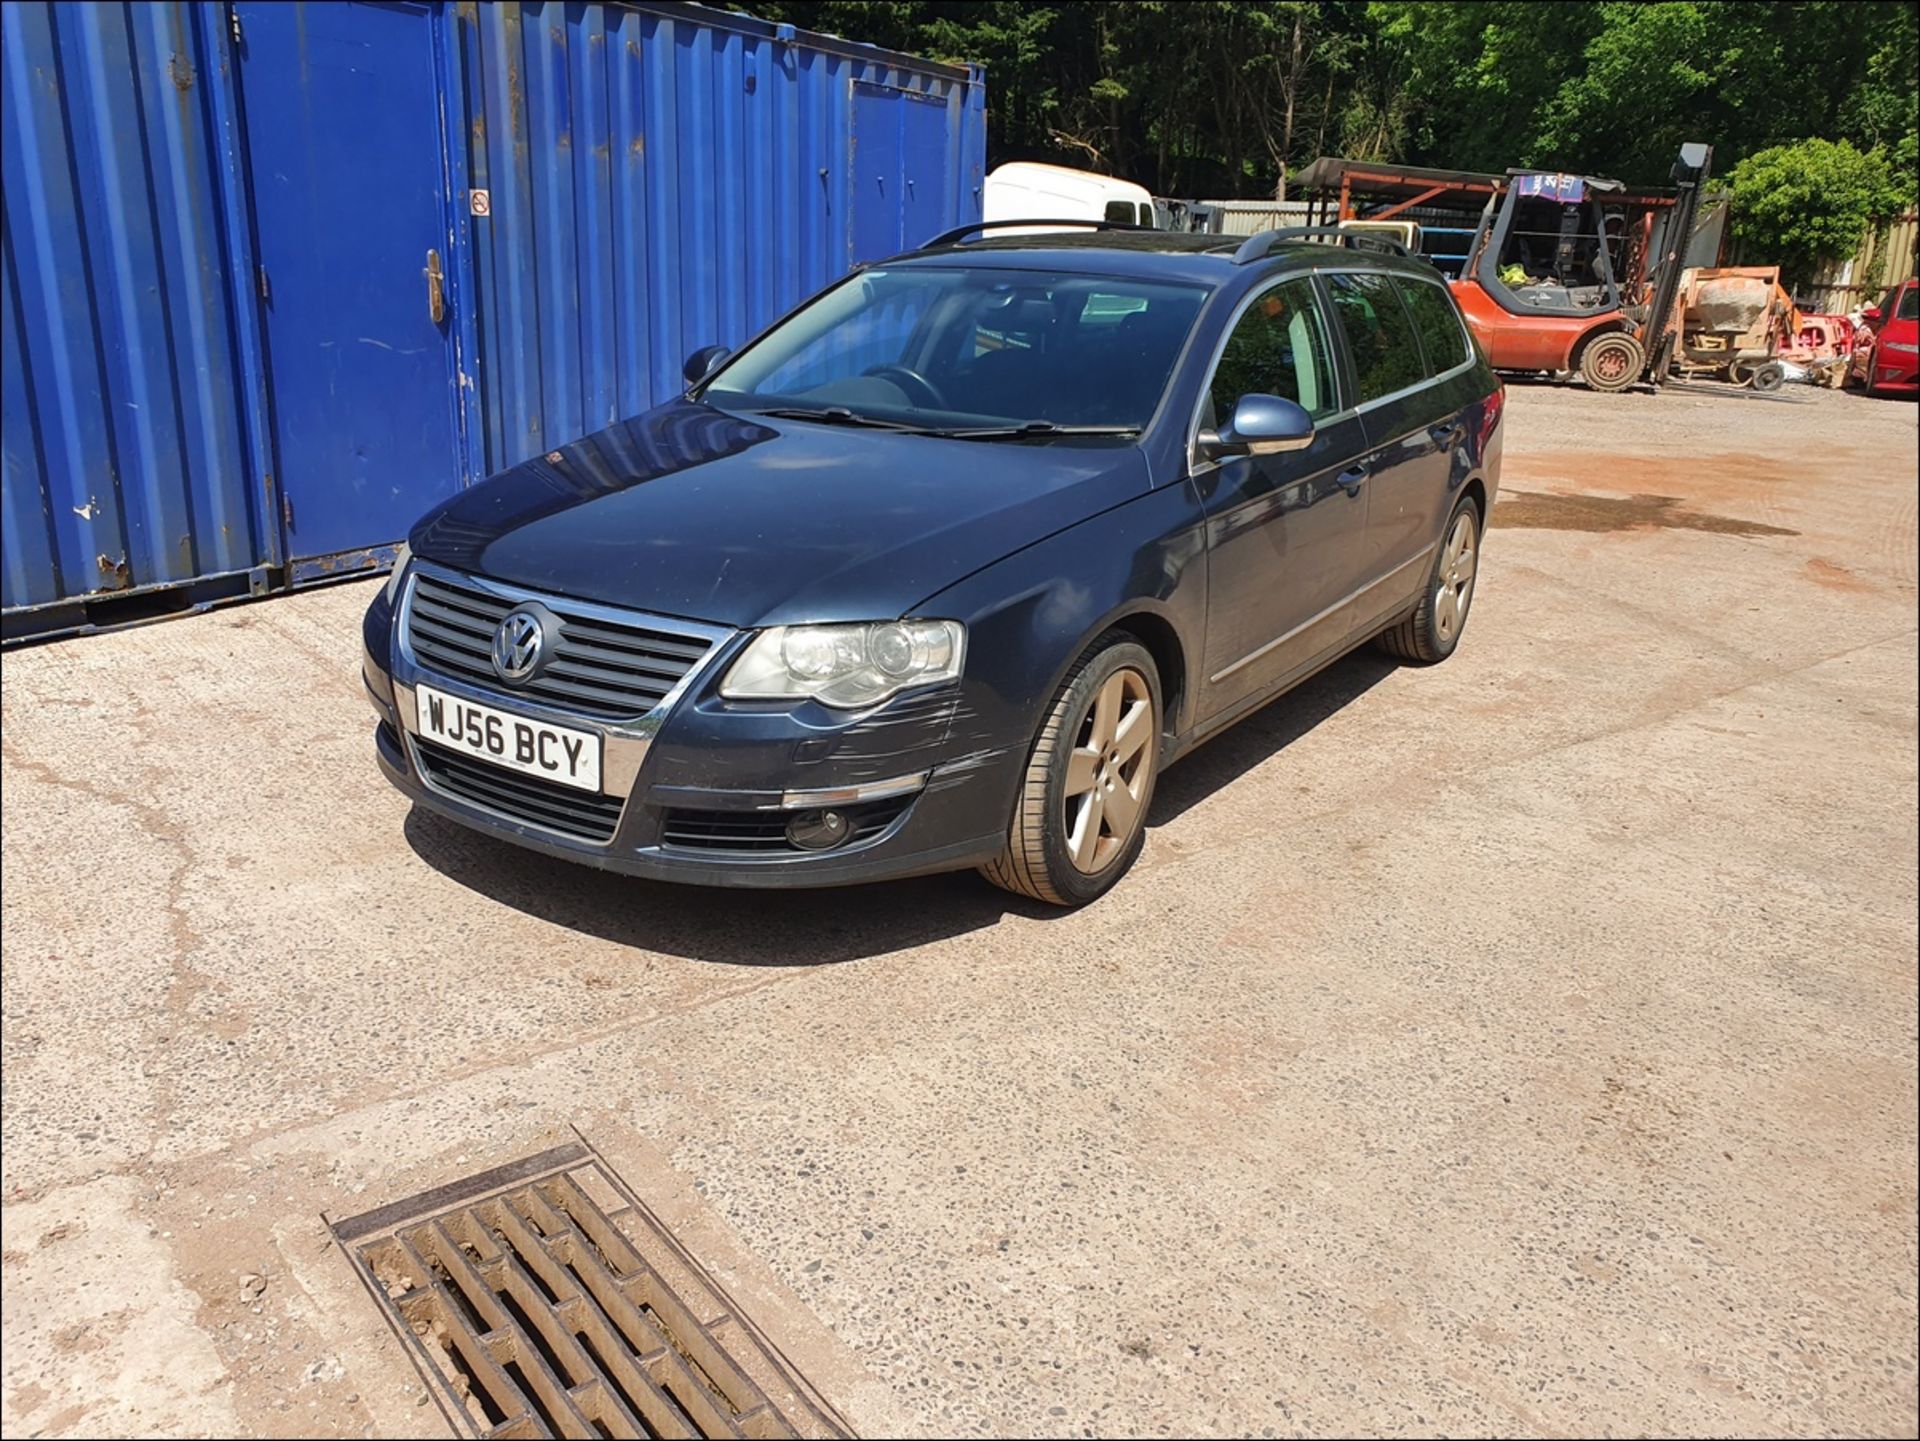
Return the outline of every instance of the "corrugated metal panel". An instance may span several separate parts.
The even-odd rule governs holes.
[[[1242,236],[1250,236],[1266,230],[1312,224],[1311,203],[1306,201],[1225,201],[1207,200],[1199,203],[1215,211],[1217,233]]]
[[[125,619],[380,562],[400,512],[424,510],[451,478],[463,482],[639,411],[677,390],[685,353],[713,340],[735,345],[860,259],[978,215],[984,158],[984,79],[978,70],[935,64],[696,6],[524,3],[366,7],[363,29],[406,34],[381,60],[419,66],[427,115],[360,126],[343,113],[322,183],[339,193],[338,172],[365,180],[322,211],[343,226],[399,228],[391,149],[445,171],[436,212],[449,239],[445,333],[455,402],[446,463],[407,464],[383,491],[389,515],[314,476],[301,496],[274,474],[272,420],[294,412],[300,359],[316,344],[291,321],[328,310],[324,271],[284,252],[270,276],[255,246],[311,232],[315,255],[337,262],[342,246],[283,202],[292,176],[252,174],[239,116],[273,118],[272,98],[313,78],[276,38],[281,12],[219,3],[7,3],[0,5],[0,126],[5,202],[0,214],[0,461],[4,461],[4,636],[9,639]],[[391,416],[358,404],[331,432],[355,456],[393,448]],[[396,304],[442,319],[408,249]],[[411,214],[407,245],[435,248],[434,216]],[[378,327],[353,342],[416,354]],[[474,191],[489,191],[489,215],[472,214]],[[306,43],[312,17],[288,11]]]
[[[471,270],[477,291],[477,352],[470,365],[480,393],[481,471],[495,470],[644,409],[681,389],[684,356],[704,343],[738,344],[850,267],[857,233],[883,234],[889,221],[936,230],[977,216],[984,159],[984,86],[979,76],[712,10],[530,1],[459,6],[458,67],[465,73],[465,185],[488,192],[490,213],[471,222]],[[871,154],[888,153],[889,177],[855,176],[859,109]]]
[[[11,0],[0,9],[0,142],[4,147],[4,245],[0,249],[0,417],[4,466],[4,602],[11,609],[252,570],[272,560],[278,536],[254,483],[259,392],[249,382],[254,316],[230,258],[240,251],[230,230],[240,212],[232,144],[228,45],[222,7],[190,4],[49,4]]]

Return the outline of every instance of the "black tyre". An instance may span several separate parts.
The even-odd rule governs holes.
[[[1754,372],[1750,383],[1753,390],[1760,393],[1768,393],[1779,390],[1785,382],[1786,374],[1784,367],[1776,362],[1769,362],[1758,367]]]
[[[1482,523],[1481,511],[1471,498],[1458,504],[1443,535],[1420,605],[1406,618],[1377,637],[1379,648],[1400,660],[1432,665],[1447,658],[1456,648],[1468,617],[1475,587]]]
[[[1646,364],[1645,352],[1638,340],[1624,332],[1608,332],[1596,337],[1585,346],[1580,359],[1580,374],[1589,387],[1604,392],[1621,392],[1641,380]]]
[[[1161,744],[1162,704],[1158,672],[1149,651],[1121,632],[1108,632],[1093,643],[1063,681],[1033,746],[1002,854],[982,869],[983,876],[1004,889],[1055,905],[1078,906],[1096,899],[1114,885],[1135,861],[1144,843],[1146,813],[1151,804]]]

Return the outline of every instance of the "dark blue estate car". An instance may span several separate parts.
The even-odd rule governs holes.
[[[730,357],[714,348],[691,357],[686,396],[490,479],[425,516],[364,624],[366,685],[380,714],[378,760],[391,781],[421,805],[534,849],[637,875],[718,885],[822,885],[966,867],[1049,903],[1083,904],[1110,888],[1139,853],[1157,772],[1204,739],[1369,639],[1411,662],[1442,661],[1457,645],[1472,600],[1481,532],[1498,483],[1502,391],[1433,268],[1345,236],[1275,232],[1246,241],[1105,229],[939,242],[852,273]]]

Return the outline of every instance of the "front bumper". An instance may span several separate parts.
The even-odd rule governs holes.
[[[787,708],[730,705],[714,691],[745,636],[724,637],[678,692],[640,722],[612,724],[547,709],[507,690],[478,688],[422,667],[395,635],[394,617],[383,595],[369,608],[364,622],[363,682],[377,714],[376,753],[382,773],[419,806],[528,848],[605,870],[664,880],[728,887],[824,887],[964,868],[992,859],[1003,845],[1023,745],[988,746],[954,719],[969,712],[959,687],[903,694],[869,712],[848,715],[811,704]],[[417,735],[413,688],[421,682],[525,715],[602,733],[607,808],[619,814],[606,841],[582,840],[448,792]],[[794,813],[832,807],[858,822],[853,838],[831,849],[807,851],[783,841],[784,820]]]

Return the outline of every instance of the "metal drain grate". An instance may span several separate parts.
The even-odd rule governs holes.
[[[850,1434],[828,1406],[592,1151],[574,1143],[335,1224],[332,1229],[459,1429],[483,1437],[843,1437]]]

